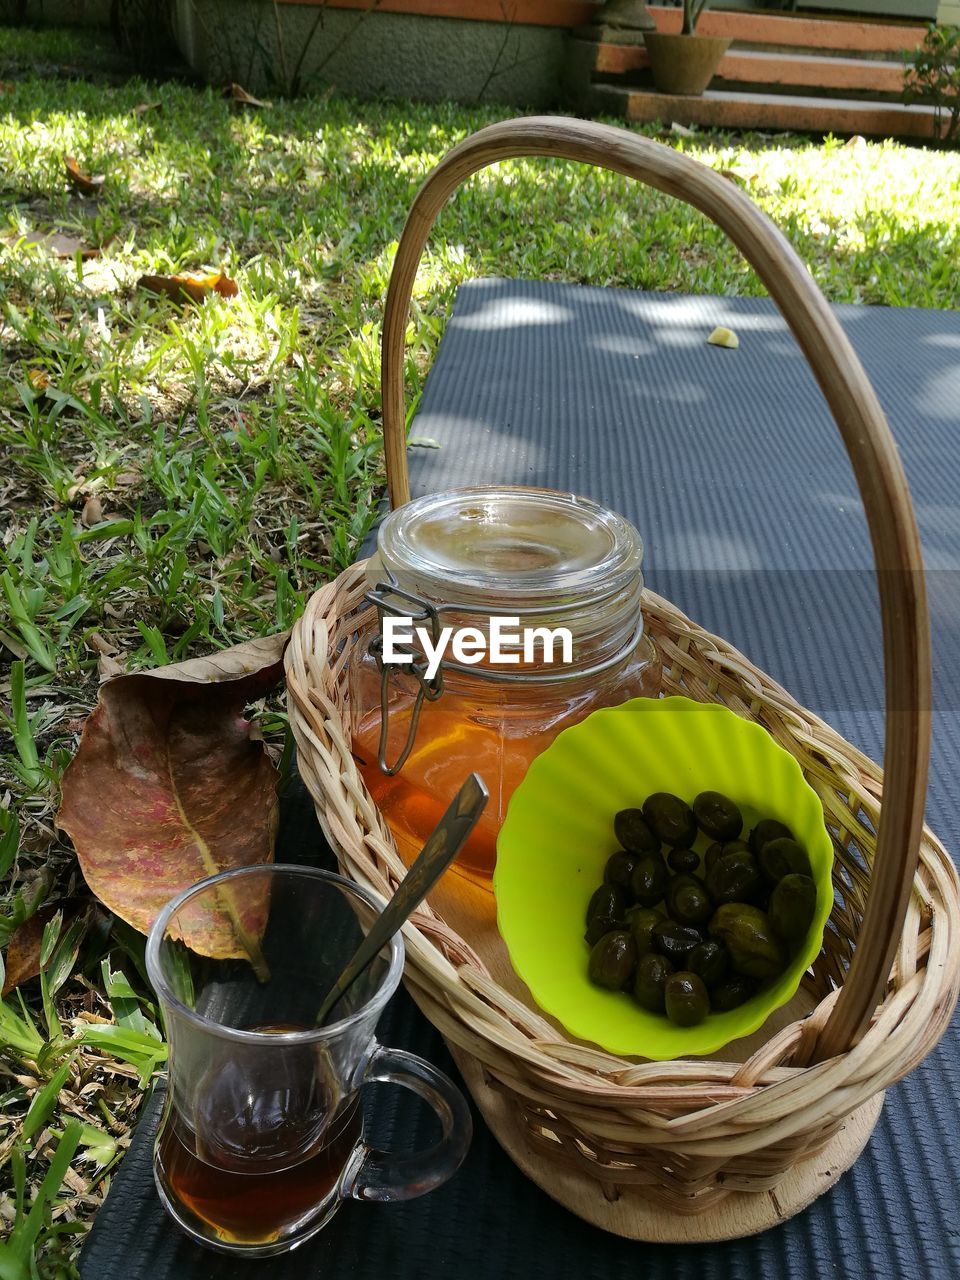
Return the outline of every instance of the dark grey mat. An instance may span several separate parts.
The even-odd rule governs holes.
[[[439,441],[441,449],[411,449],[415,492],[479,481],[507,481],[576,489],[633,517],[646,540],[647,583],[730,640],[848,736],[876,756],[882,749],[882,678],[875,590],[861,504],[835,428],[805,363],[774,308],[763,301],[684,298],[550,284],[486,281],[462,288],[412,433]],[[404,1206],[348,1206],[316,1244],[280,1265],[225,1263],[190,1246],[162,1219],[149,1176],[149,1114],[83,1252],[83,1280],[187,1280],[239,1276],[474,1277],[514,1280],[757,1280],[813,1280],[820,1277],[960,1277],[957,1186],[960,1175],[960,1022],[956,1018],[943,1043],[911,1077],[890,1092],[876,1133],[852,1172],[803,1214],[759,1237],[712,1247],[645,1246],[606,1236],[557,1207],[515,1169],[481,1125],[463,1171],[441,1192]],[[960,845],[960,708],[956,690],[960,653],[960,313],[842,307],[837,310],[891,418],[913,489],[929,569],[936,670],[935,737],[927,819],[955,852]],[[402,995],[387,1013],[382,1036],[451,1067],[439,1039]],[[284,857],[307,856],[318,847],[308,806],[287,801],[281,838]],[[380,1098],[377,1123],[399,1144],[416,1142],[421,1112]],[[738,331],[742,346],[735,353],[705,345],[706,334],[721,321]]]

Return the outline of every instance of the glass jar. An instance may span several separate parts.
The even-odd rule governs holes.
[[[422,497],[390,513],[379,529],[378,550],[367,566],[368,599],[377,605],[378,620],[363,631],[351,653],[349,684],[353,752],[368,787],[408,861],[417,854],[469,772],[478,771],[491,793],[487,808],[458,859],[455,869],[488,886],[495,862],[496,840],[511,796],[532,761],[563,730],[599,708],[659,693],[661,670],[658,652],[642,628],[642,542],[635,528],[622,517],[578,495],[521,487],[478,487]],[[384,624],[390,615],[409,619],[430,638],[406,645],[414,664],[384,661]],[[442,628],[472,627],[474,653],[467,662],[455,661],[449,647],[435,674],[427,671],[429,650]],[[523,628],[568,629],[568,660],[552,661],[544,642],[523,645]],[[497,663],[488,652],[492,626],[504,627],[513,620]]]

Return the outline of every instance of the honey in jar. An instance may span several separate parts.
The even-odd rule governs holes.
[[[635,528],[621,516],[577,495],[519,487],[480,487],[422,497],[390,513],[379,529],[377,553],[368,564],[367,578],[379,617],[359,637],[352,653],[349,679],[353,752],[368,787],[407,862],[417,854],[468,774],[477,771],[490,791],[488,806],[457,860],[456,870],[487,886],[495,864],[497,836],[511,796],[532,761],[563,730],[599,708],[660,692],[660,661],[654,644],[644,633],[642,611],[642,542]],[[385,661],[384,633],[390,617],[408,619],[429,633],[426,644],[415,638],[407,646],[414,663]],[[473,654],[463,662],[453,659],[449,646],[432,676],[426,668],[444,627],[470,629]],[[544,632],[567,631],[570,644],[547,643]],[[495,631],[501,636],[499,662],[489,652]]]

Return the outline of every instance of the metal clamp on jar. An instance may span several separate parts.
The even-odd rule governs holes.
[[[635,527],[618,515],[577,495],[517,487],[482,487],[423,497],[390,513],[379,530],[378,551],[368,565],[369,600],[377,606],[378,621],[354,648],[349,676],[353,750],[369,788],[405,855],[415,854],[444,811],[465,772],[478,771],[491,791],[487,810],[457,862],[459,871],[488,884],[495,861],[496,838],[510,798],[530,763],[560,731],[599,708],[660,692],[660,661],[642,621],[642,544]],[[402,640],[397,642],[387,618],[403,622]]]

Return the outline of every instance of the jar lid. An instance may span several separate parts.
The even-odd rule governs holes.
[[[390,512],[378,530],[379,560],[394,573],[400,586],[433,602],[475,603],[496,601],[498,608],[566,598],[633,594],[641,586],[642,542],[636,528],[623,517],[586,498],[569,493],[515,486],[480,486],[427,495]]]

